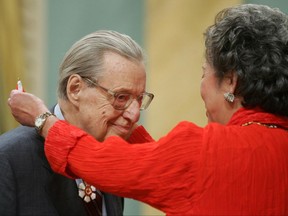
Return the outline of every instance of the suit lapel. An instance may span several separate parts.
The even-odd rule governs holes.
[[[86,216],[86,212],[83,203],[81,199],[78,195],[78,189],[75,180],[64,177],[60,175],[54,173],[51,178],[47,187],[47,192],[51,198],[51,202],[52,201],[59,215],[80,216]],[[107,193],[103,193],[106,207],[106,211],[108,216],[122,216],[124,208],[124,199]]]
[[[53,203],[59,214],[60,215],[65,215],[86,216],[85,208],[84,207],[82,201],[78,195],[78,188],[77,188],[75,180],[67,178],[63,176],[54,173],[51,177],[51,178],[47,186],[47,192],[51,198],[51,200]]]
[[[111,194],[105,193],[103,193],[105,201],[106,208],[107,214],[109,216],[121,216],[123,215],[124,207],[124,199],[120,197]]]

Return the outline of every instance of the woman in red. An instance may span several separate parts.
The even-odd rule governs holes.
[[[201,83],[201,95],[205,103],[208,123],[206,127],[200,127],[190,122],[181,122],[165,136],[154,142],[143,127],[136,128],[129,139],[132,145],[118,137],[109,137],[102,144],[86,133],[52,116],[47,118],[41,133],[46,139],[45,149],[48,160],[55,171],[73,178],[81,177],[101,190],[136,199],[145,202],[169,215],[288,215],[288,74],[288,16],[276,9],[272,9],[266,6],[248,4],[225,9],[218,14],[215,20],[215,24],[208,28],[205,34],[206,62],[203,66],[203,75]],[[16,119],[23,124],[31,125],[37,114],[48,111],[44,104],[31,94],[12,91],[9,104]],[[117,99],[107,99],[116,110]],[[113,171],[113,176],[109,175]]]

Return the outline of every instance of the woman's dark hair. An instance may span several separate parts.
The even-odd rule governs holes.
[[[213,66],[220,81],[227,75],[235,72],[238,78],[237,85],[234,94],[243,98],[242,105],[247,108],[259,107],[265,111],[279,115],[288,116],[288,16],[277,9],[273,9],[267,6],[250,4],[245,4],[222,10],[216,17],[214,25],[210,26],[205,32],[206,58],[209,64]]]

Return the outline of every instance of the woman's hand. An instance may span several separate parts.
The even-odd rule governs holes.
[[[35,96],[29,93],[23,92],[16,90],[12,90],[9,97],[8,102],[11,112],[14,117],[16,121],[23,125],[30,126],[34,126],[34,122],[36,117],[41,114],[47,111],[49,111],[42,100]]]

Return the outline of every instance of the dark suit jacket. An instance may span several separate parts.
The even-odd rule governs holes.
[[[86,215],[85,209],[82,202],[83,202],[78,195],[78,190],[75,180],[64,177],[53,172],[50,167],[44,153],[44,139],[37,134],[34,128],[21,126],[0,136],[0,216],[10,215],[37,216],[77,216]],[[104,194],[104,197],[108,216],[113,215],[118,216],[123,214],[123,198],[118,197],[108,194]]]

